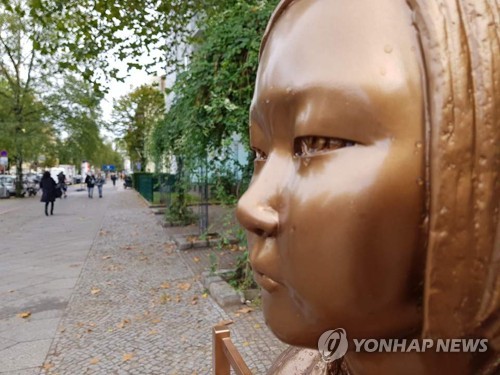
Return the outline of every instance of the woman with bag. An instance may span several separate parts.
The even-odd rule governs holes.
[[[48,207],[50,201],[51,207],[50,214],[53,215],[54,206],[54,202],[57,196],[57,191],[56,182],[52,178],[49,171],[45,171],[42,178],[40,182],[40,188],[42,189],[42,193],[41,202],[45,202],[45,212],[46,216],[49,216],[48,211]]]
[[[93,198],[93,191],[96,180],[94,174],[88,174],[85,180],[85,182],[87,185],[88,192],[88,196],[89,198]]]

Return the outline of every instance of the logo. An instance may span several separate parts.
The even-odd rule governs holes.
[[[338,329],[326,331],[320,337],[318,341],[318,349],[324,362],[332,362],[344,356],[347,351],[348,347],[347,335],[345,330],[339,327]]]

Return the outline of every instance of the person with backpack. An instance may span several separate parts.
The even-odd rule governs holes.
[[[103,186],[105,182],[105,180],[101,173],[98,173],[98,175],[95,183],[98,189],[99,194],[99,198],[102,198],[102,192]]]
[[[87,186],[88,192],[88,196],[89,198],[93,198],[93,192],[96,181],[96,179],[93,173],[91,174],[87,174],[86,179],[85,177],[85,182]]]

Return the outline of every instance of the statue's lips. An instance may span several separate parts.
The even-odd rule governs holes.
[[[280,284],[266,275],[263,274],[257,271],[254,271],[254,278],[258,285],[259,285],[264,289],[270,293],[276,290],[280,285]]]

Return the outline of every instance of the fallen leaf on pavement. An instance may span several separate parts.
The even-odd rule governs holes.
[[[170,288],[170,284],[167,282],[165,282],[161,284],[160,287],[160,288],[164,289],[168,289]]]
[[[257,324],[254,325],[254,328],[259,329],[261,328],[261,325],[257,323]]]
[[[102,291],[98,288],[92,288],[91,290],[91,294],[94,295],[96,295],[100,293]]]
[[[192,305],[196,305],[198,301],[198,297],[197,296],[193,296],[191,303]]]
[[[189,283],[180,283],[178,286],[178,288],[184,291],[188,291],[191,287],[191,284]]]
[[[243,342],[242,346],[246,347],[247,346],[251,345],[250,344],[248,341],[244,341],[246,342]]]
[[[163,293],[162,294],[160,297],[160,304],[165,304],[170,301],[171,301],[171,296],[169,294]]]
[[[121,328],[121,329],[125,327],[125,325],[129,324],[131,322],[127,319],[123,319],[121,322],[116,325],[118,327],[116,328]]]
[[[93,358],[90,360],[90,364],[93,365],[94,365],[100,362],[100,359],[96,357],[97,358]]]
[[[22,312],[17,315],[19,317],[25,319],[31,316],[31,312],[27,311],[26,312]]]
[[[207,298],[208,297],[208,293],[203,293],[202,296],[202,298]]]
[[[43,364],[42,368],[45,370],[49,370],[54,367],[54,364],[50,362],[47,362]]]
[[[129,361],[134,357],[134,353],[127,353],[123,354],[123,362]]]
[[[105,260],[109,259],[112,257],[110,256],[103,256],[102,259]]]
[[[249,307],[246,307],[242,308],[236,311],[239,313],[241,313],[246,314],[251,312],[252,310],[253,312],[253,309]]]
[[[217,326],[225,326],[233,324],[235,322],[232,320],[227,319],[229,320],[222,320],[217,323]]]
[[[200,258],[198,257],[193,257],[193,261],[197,263],[200,262]]]
[[[154,335],[158,334],[158,331],[156,330],[151,330],[149,333],[149,335]]]

